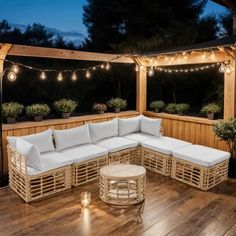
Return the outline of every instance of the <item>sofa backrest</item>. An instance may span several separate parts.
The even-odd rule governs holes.
[[[141,130],[141,121],[142,115],[132,118],[120,119],[118,120],[119,132],[119,136],[123,136],[132,133],[140,132]]]

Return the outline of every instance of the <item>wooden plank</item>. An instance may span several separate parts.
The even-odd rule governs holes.
[[[97,53],[72,50],[59,49],[42,47],[31,46],[19,45],[12,45],[12,47],[8,53],[8,55],[15,56],[37,57],[48,58],[65,59],[72,60],[76,60],[97,61],[102,61],[106,62],[111,60],[115,58],[117,58],[111,62],[124,63],[134,63],[132,57],[118,54]]]
[[[140,68],[138,72],[137,70],[136,77],[136,109],[141,115],[145,110],[146,112],[147,94],[147,77],[146,68],[142,69]]]

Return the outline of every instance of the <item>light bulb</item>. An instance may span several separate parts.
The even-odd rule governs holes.
[[[60,71],[57,76],[57,79],[59,82],[63,81],[64,77],[63,79],[63,75]]]
[[[16,75],[19,71],[19,66],[15,64],[11,67],[11,71],[13,71]]]
[[[224,73],[226,69],[224,62],[223,64],[222,62],[219,68],[219,72],[221,73]]]
[[[203,52],[202,57],[202,58],[206,58],[206,52]]]
[[[213,58],[215,58],[215,53],[216,52],[212,51],[211,56]]]
[[[102,70],[104,67],[103,63],[101,66]]]
[[[73,72],[71,78],[72,81],[76,81],[78,78],[75,72]]]
[[[143,64],[142,66],[141,64],[140,69],[143,70],[144,68]]]
[[[85,76],[87,77],[85,78],[90,78],[91,77],[91,73],[87,70]]]
[[[40,74],[40,78],[41,80],[45,80],[47,77],[46,73],[44,72],[46,71],[42,71]]]
[[[153,67],[150,67],[148,71],[148,76],[151,77],[154,75],[154,71]]]
[[[109,70],[110,68],[110,66],[109,61],[106,65],[106,70]]]
[[[135,71],[138,72],[139,70],[139,68],[137,64],[135,67]]]
[[[232,71],[233,70],[231,64],[228,64],[226,67],[225,72],[228,74],[230,74]]]
[[[8,75],[7,76],[8,80],[12,82],[14,82],[16,79],[16,75],[14,71],[9,71]]]
[[[93,70],[96,70],[96,67],[93,67]]]

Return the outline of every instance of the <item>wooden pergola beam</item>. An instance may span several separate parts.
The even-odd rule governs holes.
[[[12,56],[36,57],[47,58],[60,59],[75,60],[96,61],[104,62],[111,61],[113,58],[117,58],[111,62],[124,63],[134,63],[133,59],[129,56],[122,55],[118,54],[96,53],[92,52],[88,52],[73,50],[58,49],[52,48],[38,47],[32,46],[16,45],[12,45],[12,46],[7,55]],[[4,44],[0,44],[1,47]]]

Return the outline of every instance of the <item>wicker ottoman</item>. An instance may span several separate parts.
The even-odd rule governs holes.
[[[181,140],[180,140],[168,137],[162,137],[158,138],[146,140],[141,143],[142,147],[142,165],[146,168],[153,171],[166,176],[170,176],[171,172],[171,160],[173,151],[179,148],[180,148],[191,145],[192,144]]]
[[[172,164],[171,177],[175,179],[206,191],[211,188],[226,180],[228,176],[228,167],[229,163],[230,153],[215,149],[199,145],[191,145],[174,151],[172,159]]]
[[[100,198],[105,202],[111,204],[123,206],[128,206],[133,204],[137,204],[145,199],[146,187],[146,169],[142,166],[126,164],[118,164],[114,165],[106,166],[100,169]]]

